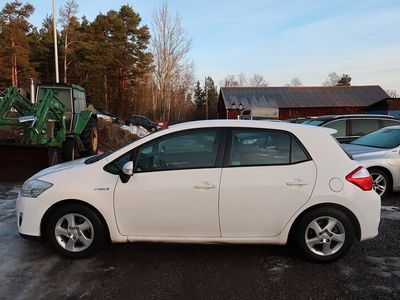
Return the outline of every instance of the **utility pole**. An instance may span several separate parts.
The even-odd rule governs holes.
[[[56,25],[57,27],[56,16],[56,0],[52,0],[53,14],[53,20],[54,38],[54,47],[55,65],[55,69],[56,83],[59,83],[59,76],[58,59],[58,54],[57,35],[57,30]]]
[[[205,77],[205,84],[204,88],[205,94],[206,114],[206,120],[208,120],[208,92],[207,81],[207,77]]]

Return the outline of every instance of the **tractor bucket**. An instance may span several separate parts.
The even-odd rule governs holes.
[[[42,146],[43,145],[32,145],[10,144],[0,144],[0,182],[20,182],[24,181],[36,173],[43,169],[60,162],[58,152],[59,152],[58,148]]]

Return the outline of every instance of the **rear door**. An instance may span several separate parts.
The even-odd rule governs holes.
[[[231,143],[227,150],[221,180],[219,208],[222,237],[238,237],[242,238],[257,237],[268,237],[278,235],[296,211],[307,202],[311,195],[316,180],[316,168],[309,155],[294,136],[284,131],[279,131],[255,129],[234,129],[231,134]]]

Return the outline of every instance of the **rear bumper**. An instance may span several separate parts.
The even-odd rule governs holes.
[[[373,191],[363,192],[362,194],[356,203],[352,208],[352,210],[355,214],[359,222],[361,231],[360,241],[371,239],[378,235],[378,230],[380,222],[381,206],[381,198],[377,193]]]

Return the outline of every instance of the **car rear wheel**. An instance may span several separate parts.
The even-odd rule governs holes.
[[[373,180],[373,188],[378,194],[381,198],[385,198],[389,193],[391,188],[391,183],[389,177],[386,172],[383,171],[379,169],[372,168],[370,169],[369,170],[370,174]]]
[[[355,236],[353,224],[347,215],[340,210],[330,207],[313,210],[307,213],[302,217],[297,225],[295,236],[296,242],[298,247],[308,261],[309,260],[319,262],[330,262],[338,259],[342,257],[350,250]]]
[[[46,229],[46,235],[48,240],[57,251],[64,256],[72,258],[80,258],[90,256],[104,246],[106,239],[106,232],[103,223],[96,213],[95,213],[89,208],[85,206],[77,204],[69,204],[58,208],[50,217]]]

